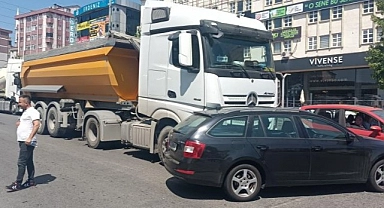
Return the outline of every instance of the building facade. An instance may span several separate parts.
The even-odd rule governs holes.
[[[292,74],[286,78],[286,100],[288,105],[299,104],[300,91],[304,89],[304,96],[307,103],[337,103],[341,100],[356,103],[356,99],[367,101],[384,98],[384,92],[378,88],[376,81],[372,77],[372,71],[365,60],[366,54],[371,44],[379,41],[382,36],[382,29],[377,27],[370,18],[372,14],[379,15],[374,0],[260,0],[256,1],[252,0],[237,1],[225,0],[203,0],[199,1],[175,0],[173,2],[197,6],[218,9],[234,13],[240,13],[248,17],[257,19],[263,22],[268,30],[272,31],[274,39],[273,44],[273,49],[276,71]]]
[[[19,55],[21,56],[38,53],[44,51],[50,50],[50,49],[63,47],[69,45],[69,32],[70,18],[74,18],[72,12],[80,6],[75,6],[63,7],[55,4],[52,7],[29,12],[22,14],[18,14],[15,16],[16,24],[16,29],[15,40]]]
[[[109,4],[110,0],[102,0],[84,6],[74,12],[75,20],[74,24],[76,25],[75,30],[75,37],[72,42],[80,42],[92,40],[98,38],[102,38],[107,35],[109,30],[111,30],[123,33],[130,35],[135,35],[137,27],[140,25],[140,4],[127,0],[111,0],[111,7]]]
[[[10,35],[12,34],[12,31],[0,28],[0,68],[5,67],[7,63],[9,57],[11,46],[11,39]]]

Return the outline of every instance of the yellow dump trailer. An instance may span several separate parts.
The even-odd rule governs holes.
[[[112,102],[133,101],[137,100],[138,88],[139,56],[139,51],[134,47],[130,41],[110,38],[106,40],[98,40],[90,42],[53,50],[26,57],[22,66],[21,76],[22,86],[22,92],[29,93],[34,97],[54,99],[68,99],[107,102]]]

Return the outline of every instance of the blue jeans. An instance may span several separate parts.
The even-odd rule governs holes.
[[[33,152],[35,147],[26,145],[25,142],[19,142],[20,152],[19,151],[18,166],[18,173],[17,177],[16,182],[21,183],[22,183],[24,176],[26,168],[27,168],[28,175],[28,179],[30,180],[34,180],[35,169],[33,159]]]

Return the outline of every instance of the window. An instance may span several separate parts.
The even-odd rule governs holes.
[[[47,28],[53,28],[53,23],[47,23]]]
[[[373,41],[373,29],[367,29],[363,30],[363,43],[372,43]]]
[[[318,21],[318,12],[316,11],[312,12],[310,12],[308,13],[309,23],[314,23]]]
[[[374,10],[374,0],[370,0],[363,2],[363,12],[364,14],[368,13],[372,13]]]
[[[318,118],[310,116],[303,116],[300,118],[302,122],[309,137],[309,138],[328,139],[338,139],[345,140],[346,138],[346,133],[335,127],[334,126],[336,125],[328,121]]]
[[[338,7],[333,7],[332,10],[332,14],[333,12],[332,18],[335,19],[342,18],[342,8],[344,7],[340,6],[336,6]]]
[[[320,10],[320,19],[324,21],[325,20],[329,20],[330,18],[330,9],[323,9],[325,10]]]
[[[192,115],[185,120],[174,127],[175,130],[182,133],[183,134],[188,134],[195,130],[200,126],[206,121],[210,120],[210,117],[199,115]]]
[[[245,3],[245,10],[251,10],[252,6],[252,1],[250,0],[246,0]]]
[[[242,116],[244,117],[239,117],[229,118],[222,120],[215,125],[207,134],[216,137],[244,137],[246,132],[246,126],[248,117],[246,116]]]
[[[291,117],[284,115],[265,115],[260,117],[262,122],[265,129],[266,136],[269,137],[277,137],[277,138],[281,137],[285,137],[298,138],[299,136],[297,129],[293,120]]]
[[[377,42],[381,41],[381,39],[383,35],[383,33],[382,28],[378,27],[376,31],[377,31],[377,32],[376,36],[377,34],[376,40],[377,38]]]
[[[371,126],[380,126],[380,122],[379,121],[364,113],[359,111],[351,110],[346,110],[346,114],[345,112],[346,118],[346,123],[347,127],[348,127],[365,130],[369,130]]]
[[[282,26],[282,18],[278,18],[273,20],[274,24],[274,28],[281,28]]]
[[[332,46],[335,47],[341,47],[342,45],[342,34],[340,33],[335,33],[337,34],[332,34]]]
[[[323,35],[325,36],[320,36],[320,48],[328,48],[329,46],[329,35]]]
[[[229,5],[229,12],[234,13],[236,13],[236,6],[234,2],[230,2]]]
[[[243,54],[244,58],[250,58],[251,57],[250,48],[251,47],[245,47],[243,50]]]
[[[282,2],[282,0],[275,0],[275,4],[283,3]]]
[[[272,0],[266,0],[265,3],[266,6],[272,5]]]
[[[312,36],[314,37],[309,37],[308,40],[308,50],[316,50],[317,48],[317,36]]]
[[[290,40],[288,41],[284,41],[284,51],[287,52],[291,52],[291,41]]]
[[[243,1],[238,1],[237,4],[237,11],[243,11]]]
[[[266,136],[264,134],[263,128],[261,124],[261,122],[259,118],[260,117],[255,117],[254,120],[252,128],[252,132],[251,137],[262,137]]]
[[[272,21],[270,20],[266,20],[264,23],[267,30],[271,30],[272,28]]]
[[[281,52],[281,42],[275,42],[274,41],[273,46],[274,51],[273,52],[277,54],[280,54]]]
[[[340,111],[339,109],[319,109],[318,114],[319,115],[320,115],[327,118],[331,119],[338,123],[339,123],[339,119]]]
[[[284,27],[288,27],[292,26],[292,16],[286,16],[288,17],[284,17]]]

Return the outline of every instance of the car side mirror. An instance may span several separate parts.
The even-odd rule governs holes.
[[[346,141],[349,143],[353,142],[356,138],[356,135],[352,134],[353,133],[348,132],[346,136]]]
[[[192,48],[192,34],[190,33],[180,33],[179,36],[179,55],[178,53],[179,60],[179,64],[182,66],[186,67],[190,67],[193,65]]]
[[[370,129],[371,130],[375,132],[381,132],[382,130],[383,129],[379,126],[371,126]]]

